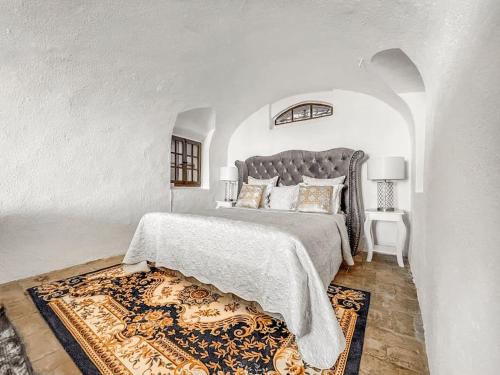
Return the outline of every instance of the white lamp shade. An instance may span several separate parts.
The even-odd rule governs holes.
[[[368,179],[373,180],[394,180],[405,179],[405,161],[403,157],[377,157],[375,158],[370,158],[368,161]]]
[[[238,169],[234,166],[226,166],[220,168],[220,180],[223,181],[237,181],[238,179]]]

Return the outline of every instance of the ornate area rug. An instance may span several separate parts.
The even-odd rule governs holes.
[[[303,363],[298,352],[293,335],[288,331],[284,322],[266,315],[257,303],[246,301],[230,293],[223,293],[215,288],[171,270],[153,268],[148,272],[126,273],[120,264],[106,269],[31,288],[28,290],[38,308],[64,347],[84,374],[136,374],[149,375],[172,374],[215,374],[219,375],[242,374],[319,374],[352,375],[358,373],[370,296],[368,292],[351,289],[330,284],[328,292],[347,341],[347,348],[331,370],[318,370]]]

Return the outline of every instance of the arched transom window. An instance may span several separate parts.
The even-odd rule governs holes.
[[[301,121],[330,116],[333,114],[333,107],[330,105],[320,103],[310,102],[306,102],[308,103],[303,103],[292,106],[280,113],[275,119],[275,125],[281,125]]]

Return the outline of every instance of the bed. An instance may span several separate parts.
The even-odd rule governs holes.
[[[249,176],[260,179],[265,179],[278,176],[281,184],[286,185],[294,185],[302,182],[302,175],[318,178],[333,178],[341,176],[346,176],[342,199],[341,208],[346,217],[346,223],[352,254],[357,254],[363,222],[363,211],[360,179],[361,165],[365,158],[365,153],[360,150],[354,150],[346,148],[335,148],[325,151],[317,152],[301,150],[289,150],[270,156],[255,156],[242,161],[235,161],[239,172],[238,187],[238,193],[243,183],[248,181]]]
[[[352,256],[358,247],[362,219],[360,215],[362,211],[359,187],[360,164],[364,157],[364,152],[341,148],[321,152],[299,151],[287,151],[271,156],[258,156],[236,162],[239,172],[239,190],[248,177],[269,178],[278,175],[282,184],[289,185],[300,183],[302,175],[320,178],[330,178],[346,175],[341,207],[344,213],[332,215],[277,211],[266,209],[244,209],[232,208],[202,211],[188,214],[168,213],[149,213],[141,219],[123,263],[136,264],[147,261],[155,262],[157,266],[178,270],[187,276],[192,276],[225,292],[231,292],[246,300],[257,301],[265,311],[284,319],[289,330],[294,334],[303,359],[311,365],[320,368],[330,368],[344,349],[345,340],[326,293],[326,289],[342,263],[353,264]]]

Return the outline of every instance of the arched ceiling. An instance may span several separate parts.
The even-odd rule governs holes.
[[[431,111],[445,86],[441,87],[462,66],[459,49],[474,43],[473,34],[482,28],[481,15],[487,12],[489,2],[474,5],[464,0],[418,1],[243,1],[223,0],[216,2],[195,1],[115,2],[92,1],[76,2],[14,0],[0,3],[0,21],[5,30],[0,35],[0,76],[3,86],[0,95],[4,106],[18,110],[0,114],[6,129],[22,126],[27,129],[54,131],[59,125],[66,137],[81,135],[86,128],[126,129],[131,131],[138,126],[154,132],[158,123],[171,131],[179,113],[192,108],[212,108],[216,115],[216,138],[222,138],[218,148],[223,148],[233,130],[256,109],[290,95],[338,88],[368,94],[383,100],[401,113],[411,127],[411,112],[389,84],[374,73],[369,59],[381,50],[401,49],[415,62],[424,80]],[[22,147],[22,159],[30,160],[29,147]],[[44,103],[38,108],[32,103]]]
[[[222,1],[217,2],[183,1],[110,3],[98,1],[80,3],[72,2],[19,1],[17,6],[1,6],[0,19],[8,31],[1,38],[3,69],[19,71],[21,66],[37,65],[48,71],[40,83],[46,85],[48,90],[60,90],[62,85],[70,96],[73,110],[79,111],[82,103],[90,100],[110,102],[114,108],[108,108],[110,113],[124,107],[129,111],[147,101],[148,107],[173,123],[176,113],[188,108],[208,106],[213,107],[217,114],[218,129],[230,129],[261,105],[292,94],[338,88],[362,92],[381,97],[387,94],[377,81],[357,65],[361,56],[366,60],[382,48],[402,47],[414,51],[427,36],[428,15],[432,10],[432,2],[384,2],[374,1],[358,2]],[[30,30],[21,32],[15,22],[30,19]]]

